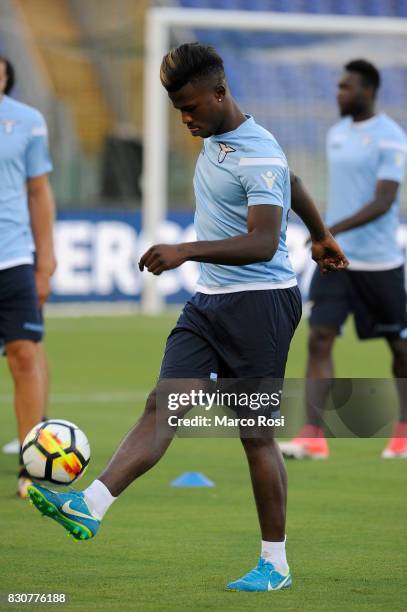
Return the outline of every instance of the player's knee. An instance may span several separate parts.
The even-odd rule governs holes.
[[[333,345],[335,338],[335,331],[330,329],[319,328],[315,327],[316,328],[311,328],[308,344],[308,348],[310,356],[316,358],[322,358],[329,357],[332,350]]]
[[[251,455],[256,454],[265,450],[265,449],[269,450],[274,448],[275,444],[275,440],[271,437],[266,435],[263,437],[249,438],[241,437],[241,442],[247,455]]]
[[[7,348],[7,356],[10,368],[14,376],[29,376],[34,374],[38,371],[37,352],[37,347],[35,343],[31,341],[17,341],[15,342],[8,343]]]

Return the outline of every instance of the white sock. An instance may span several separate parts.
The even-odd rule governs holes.
[[[286,554],[285,548],[286,538],[281,542],[270,542],[262,540],[261,551],[261,557],[267,561],[271,562],[277,571],[282,574],[285,575],[289,572],[289,567],[287,563]]]
[[[86,503],[94,516],[99,520],[101,520],[111,505],[117,498],[112,496],[109,490],[100,480],[95,480],[88,488],[83,491]]]

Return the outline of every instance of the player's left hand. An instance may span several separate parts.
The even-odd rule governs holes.
[[[178,267],[186,261],[180,244],[173,245],[159,244],[153,246],[144,253],[139,262],[139,268],[141,272],[145,268],[154,275],[159,275],[164,271],[173,269]]]
[[[349,264],[349,263],[341,248],[333,237],[330,232],[327,232],[322,239],[318,240],[319,241],[313,240],[311,243],[312,257],[316,262],[323,273],[334,271],[346,268]]]

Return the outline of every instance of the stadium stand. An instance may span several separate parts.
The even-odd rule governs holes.
[[[184,7],[197,8],[208,8],[249,10],[300,13],[356,15],[402,17],[407,16],[407,0],[394,0],[390,1],[386,0],[330,0],[182,0],[178,3]]]
[[[400,40],[376,40],[372,54],[371,39],[362,37],[331,37],[277,33],[258,33],[213,30],[195,30],[196,38],[219,49],[224,58],[232,91],[243,106],[249,108],[260,122],[273,131],[291,157],[295,158],[299,148],[314,155],[321,147],[324,133],[335,118],[335,87],[341,65],[351,58],[367,55],[380,66],[384,83],[380,95],[380,103],[407,130],[407,117],[405,111],[405,101],[407,97],[407,63]],[[404,17],[407,13],[407,0],[374,0],[367,2],[362,0],[179,0],[179,6],[193,8],[239,9],[299,13]],[[292,120],[295,116],[295,126]]]
[[[105,189],[106,178],[99,175],[113,157],[122,167],[127,156],[130,164],[141,157],[143,103],[144,13],[151,4],[197,8],[235,9],[329,14],[407,17],[407,0],[243,0],[144,0],[88,1],[76,0],[16,0],[0,4],[0,44],[10,56],[20,55],[18,68],[21,90],[15,94],[44,111],[48,119],[56,168],[52,179],[60,205],[93,206],[105,201],[109,205],[135,206],[141,193],[131,185],[128,172],[116,176],[116,184],[128,183],[128,188],[114,196],[115,189]],[[379,103],[406,129],[407,65],[403,46],[396,40],[375,41],[373,51],[370,38],[345,36],[339,37],[276,33],[198,30],[172,31],[172,45],[195,38],[218,48],[224,58],[232,91],[241,105],[274,133],[288,154],[290,161],[304,178],[310,178],[317,200],[324,203],[323,144],[326,131],[337,115],[334,100],[336,81],[341,64],[352,57],[367,55],[380,66],[384,81]],[[190,202],[193,196],[189,180],[200,143],[190,137],[179,121],[178,113],[170,109],[169,172],[171,205],[180,208]],[[4,21],[6,9],[15,16],[14,29],[23,25],[28,34],[13,41]],[[120,156],[106,153],[112,142],[115,148],[121,141],[125,144]]]
[[[108,104],[102,91],[92,63],[79,44],[81,37],[81,32],[77,22],[74,17],[68,0],[60,0],[50,3],[45,0],[38,0],[34,3],[29,0],[16,0],[23,16],[31,31],[34,41],[43,60],[55,89],[56,95],[66,101],[71,110],[80,140],[84,150],[90,152],[100,149],[104,136],[112,121],[111,113]]]

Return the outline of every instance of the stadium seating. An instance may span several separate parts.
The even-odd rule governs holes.
[[[85,151],[92,152],[99,148],[112,119],[109,107],[101,88],[91,60],[87,57],[80,45],[81,32],[79,26],[72,13],[70,3],[66,0],[50,3],[45,0],[38,0],[34,3],[29,0],[17,0],[22,18],[25,22],[32,36],[33,42],[53,84],[56,96],[65,101],[71,111],[80,141]]]
[[[211,30],[196,30],[197,39],[218,48],[224,58],[232,91],[242,105],[257,110],[256,116],[267,127],[271,128],[286,149],[302,147],[307,150],[321,148],[321,131],[327,127],[333,115],[335,89],[340,64],[350,58],[345,55],[348,51],[338,52],[338,61],[325,62],[320,60],[324,43],[331,47],[336,42],[343,45],[344,38],[278,33],[259,33]],[[254,10],[285,12],[305,12],[317,14],[329,14],[407,17],[407,0],[371,0],[367,2],[361,0],[180,0],[179,5],[183,7]],[[407,96],[407,66],[385,65],[382,68],[383,85],[379,100],[406,129],[407,123],[403,110]],[[294,114],[295,108],[304,110],[295,114],[295,129],[290,128],[290,112],[284,112],[291,107]],[[310,55],[303,59],[298,53],[301,49],[312,51],[312,47],[316,49],[314,56]],[[325,122],[321,119],[321,107],[326,107],[327,118]],[[294,60],[290,59],[289,50],[298,50]],[[273,115],[272,127],[269,121]]]
[[[366,0],[180,0],[180,5],[193,8],[209,8],[232,9],[265,11],[288,12],[297,13],[301,12],[319,14],[334,14],[402,17],[407,15],[407,0],[369,0],[367,3]]]

